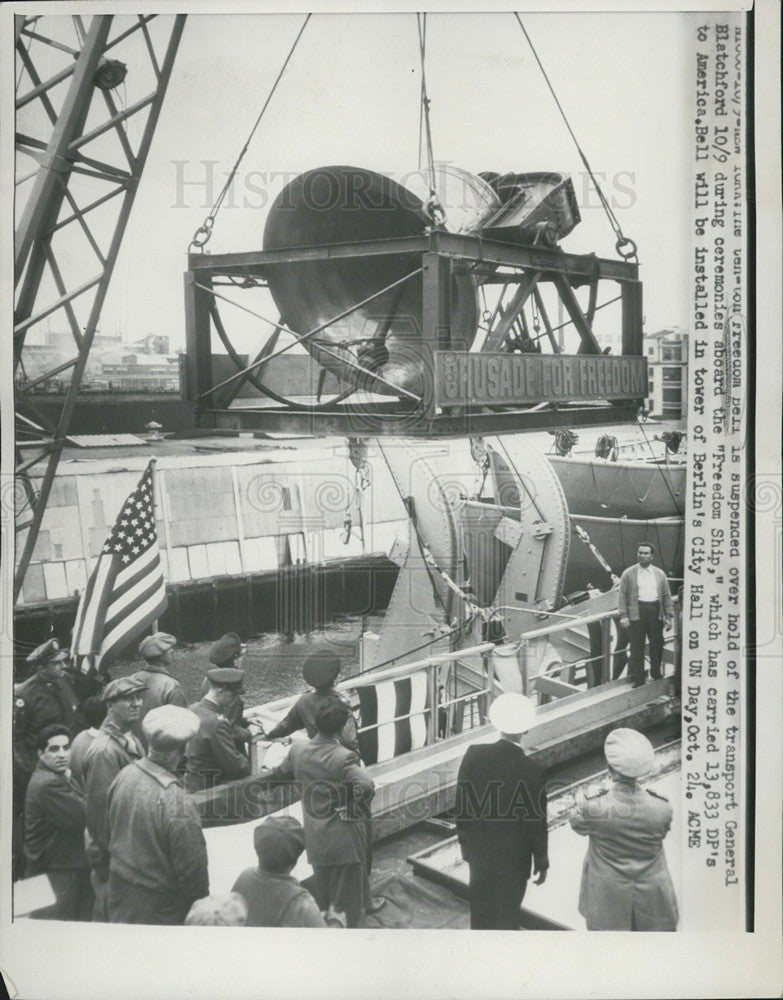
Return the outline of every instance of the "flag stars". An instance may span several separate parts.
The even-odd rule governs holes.
[[[128,554],[124,554],[121,558],[123,563],[127,563],[130,561],[130,557]]]

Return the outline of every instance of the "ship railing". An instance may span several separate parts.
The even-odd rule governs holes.
[[[359,735],[366,734],[420,717],[425,719],[427,745],[454,733],[476,728],[485,722],[487,709],[493,693],[499,693],[489,660],[491,652],[496,648],[494,643],[488,642],[454,651],[435,654],[423,659],[353,676],[336,685],[336,689],[344,694],[354,706],[357,702],[359,690],[391,681],[401,681],[424,673],[427,698],[411,711],[381,719],[359,727]],[[291,696],[248,710],[245,716],[268,729],[283,717],[296,701],[298,696]]]
[[[568,620],[543,626],[500,646],[488,642],[353,676],[335,686],[356,708],[358,704],[360,689],[424,675],[426,697],[409,711],[360,725],[359,737],[420,718],[425,719],[425,736],[419,745],[431,745],[454,734],[477,728],[486,722],[489,705],[502,690],[495,678],[492,657],[500,651],[514,655],[519,668],[522,693],[542,703],[602,685],[611,681],[613,659],[623,651],[613,648],[612,626],[619,616],[616,608],[592,614],[569,616]],[[575,628],[586,628],[594,623],[600,630],[600,651],[571,660],[564,659],[553,643],[560,634]],[[249,710],[246,715],[270,729],[293,705],[299,696],[291,696]],[[679,600],[674,597],[674,630],[664,638],[663,674],[679,663],[681,610]],[[584,670],[581,686],[574,681],[579,670]],[[411,746],[415,748],[417,742],[412,737]]]
[[[562,697],[582,690],[575,682],[577,672],[582,671],[587,688],[594,688],[607,683],[613,679],[613,668],[617,657],[625,657],[627,662],[630,655],[630,635],[626,635],[626,641],[619,646],[619,615],[615,608],[550,624],[527,632],[518,641],[518,660],[522,683],[522,690],[528,697],[538,693],[544,701],[552,697]],[[676,673],[681,657],[681,601],[677,594],[672,597],[673,619],[671,631],[664,633],[662,675],[666,675],[668,666]],[[558,639],[574,629],[586,630],[591,644],[590,655],[578,656],[574,659],[565,658],[558,646]],[[589,625],[597,626],[591,638]],[[618,674],[627,668],[624,663]]]

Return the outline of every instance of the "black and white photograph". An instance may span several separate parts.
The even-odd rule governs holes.
[[[8,3],[0,13],[2,145],[2,583],[1,974],[9,995],[44,1000],[91,997],[642,997],[778,995],[781,985],[781,649],[783,593],[781,451],[779,6],[771,2],[646,9],[431,5],[115,4]]]

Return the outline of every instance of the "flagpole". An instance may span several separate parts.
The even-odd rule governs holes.
[[[155,523],[155,529],[157,532],[157,504],[156,499],[157,495],[156,486],[156,469],[157,457],[152,457],[150,461],[152,497],[152,506],[153,516]],[[152,620],[151,628],[154,635],[158,630],[158,617]]]

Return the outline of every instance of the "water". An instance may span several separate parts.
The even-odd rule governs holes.
[[[342,659],[341,679],[358,672],[360,664],[359,652],[362,630],[378,631],[383,615],[344,614],[333,618],[328,624],[312,630],[288,636],[274,632],[255,635],[247,639],[247,650],[243,663],[246,676],[243,697],[247,708],[305,691],[307,687],[302,677],[302,664],[311,653],[326,646]],[[200,699],[203,678],[212,665],[209,660],[209,650],[212,642],[180,643],[174,650],[174,658],[169,670],[182,686],[189,704]],[[113,677],[125,676],[145,667],[145,661],[128,657],[113,664],[109,671]]]

